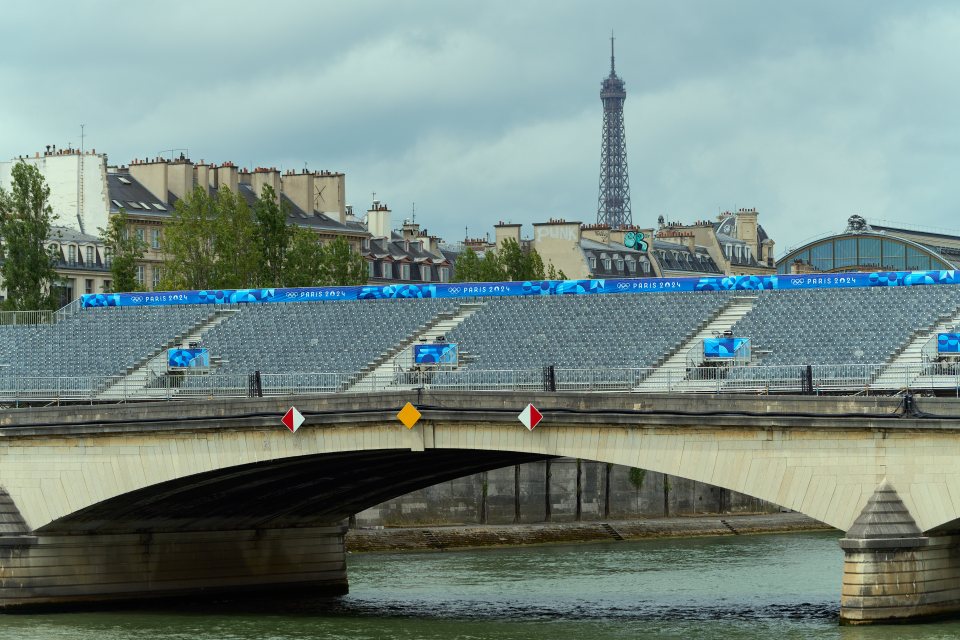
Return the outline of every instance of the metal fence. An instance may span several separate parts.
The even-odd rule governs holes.
[[[146,378],[131,376],[29,377],[0,374],[0,402],[9,405],[42,402],[114,402],[231,397],[311,395],[409,390],[416,389],[489,392],[511,391],[606,392],[825,394],[890,394],[906,390],[935,391],[941,394],[960,395],[960,363],[917,363],[908,365],[842,364],[830,365],[764,367],[700,367],[669,369],[639,368],[554,368],[548,374],[542,369],[512,370],[452,370],[397,372],[363,376],[353,373],[299,373],[244,375],[198,374],[164,375]]]
[[[0,311],[0,326],[53,324],[55,312],[47,310],[42,311]]]

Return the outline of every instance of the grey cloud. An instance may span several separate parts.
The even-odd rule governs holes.
[[[757,1],[732,2],[391,3],[387,2],[242,4],[217,2],[15,4],[0,27],[0,154],[10,156],[79,140],[79,123],[87,123],[88,143],[120,163],[173,147],[188,147],[194,159],[347,170],[349,200],[362,209],[374,190],[402,216],[416,200],[419,221],[450,239],[487,232],[498,219],[530,222],[554,216],[591,221],[595,215],[601,119],[598,84],[607,71],[609,29],[617,32],[617,67],[628,88],[626,117],[635,223],[650,226],[660,213],[683,221],[710,216],[720,208],[757,206],[763,223],[784,249],[802,236],[838,229],[849,214],[950,227],[955,200],[957,87],[950,81],[959,52],[960,11],[951,3],[854,2],[774,3]]]

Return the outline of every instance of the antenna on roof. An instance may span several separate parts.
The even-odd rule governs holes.
[[[413,202],[412,205],[412,222],[416,223],[415,222],[416,217],[415,202]]]

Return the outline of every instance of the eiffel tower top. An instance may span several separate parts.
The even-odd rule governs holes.
[[[611,33],[611,39],[610,73],[608,77],[603,80],[602,85],[601,98],[615,98],[624,99],[626,95],[624,81],[616,75],[615,66],[614,38]]]

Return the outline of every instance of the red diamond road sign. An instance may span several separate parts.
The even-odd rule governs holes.
[[[282,422],[291,432],[295,432],[303,423],[305,419],[303,415],[294,407],[291,407],[282,418]]]
[[[528,404],[518,416],[519,421],[529,430],[533,430],[540,422],[544,416],[531,404]]]

